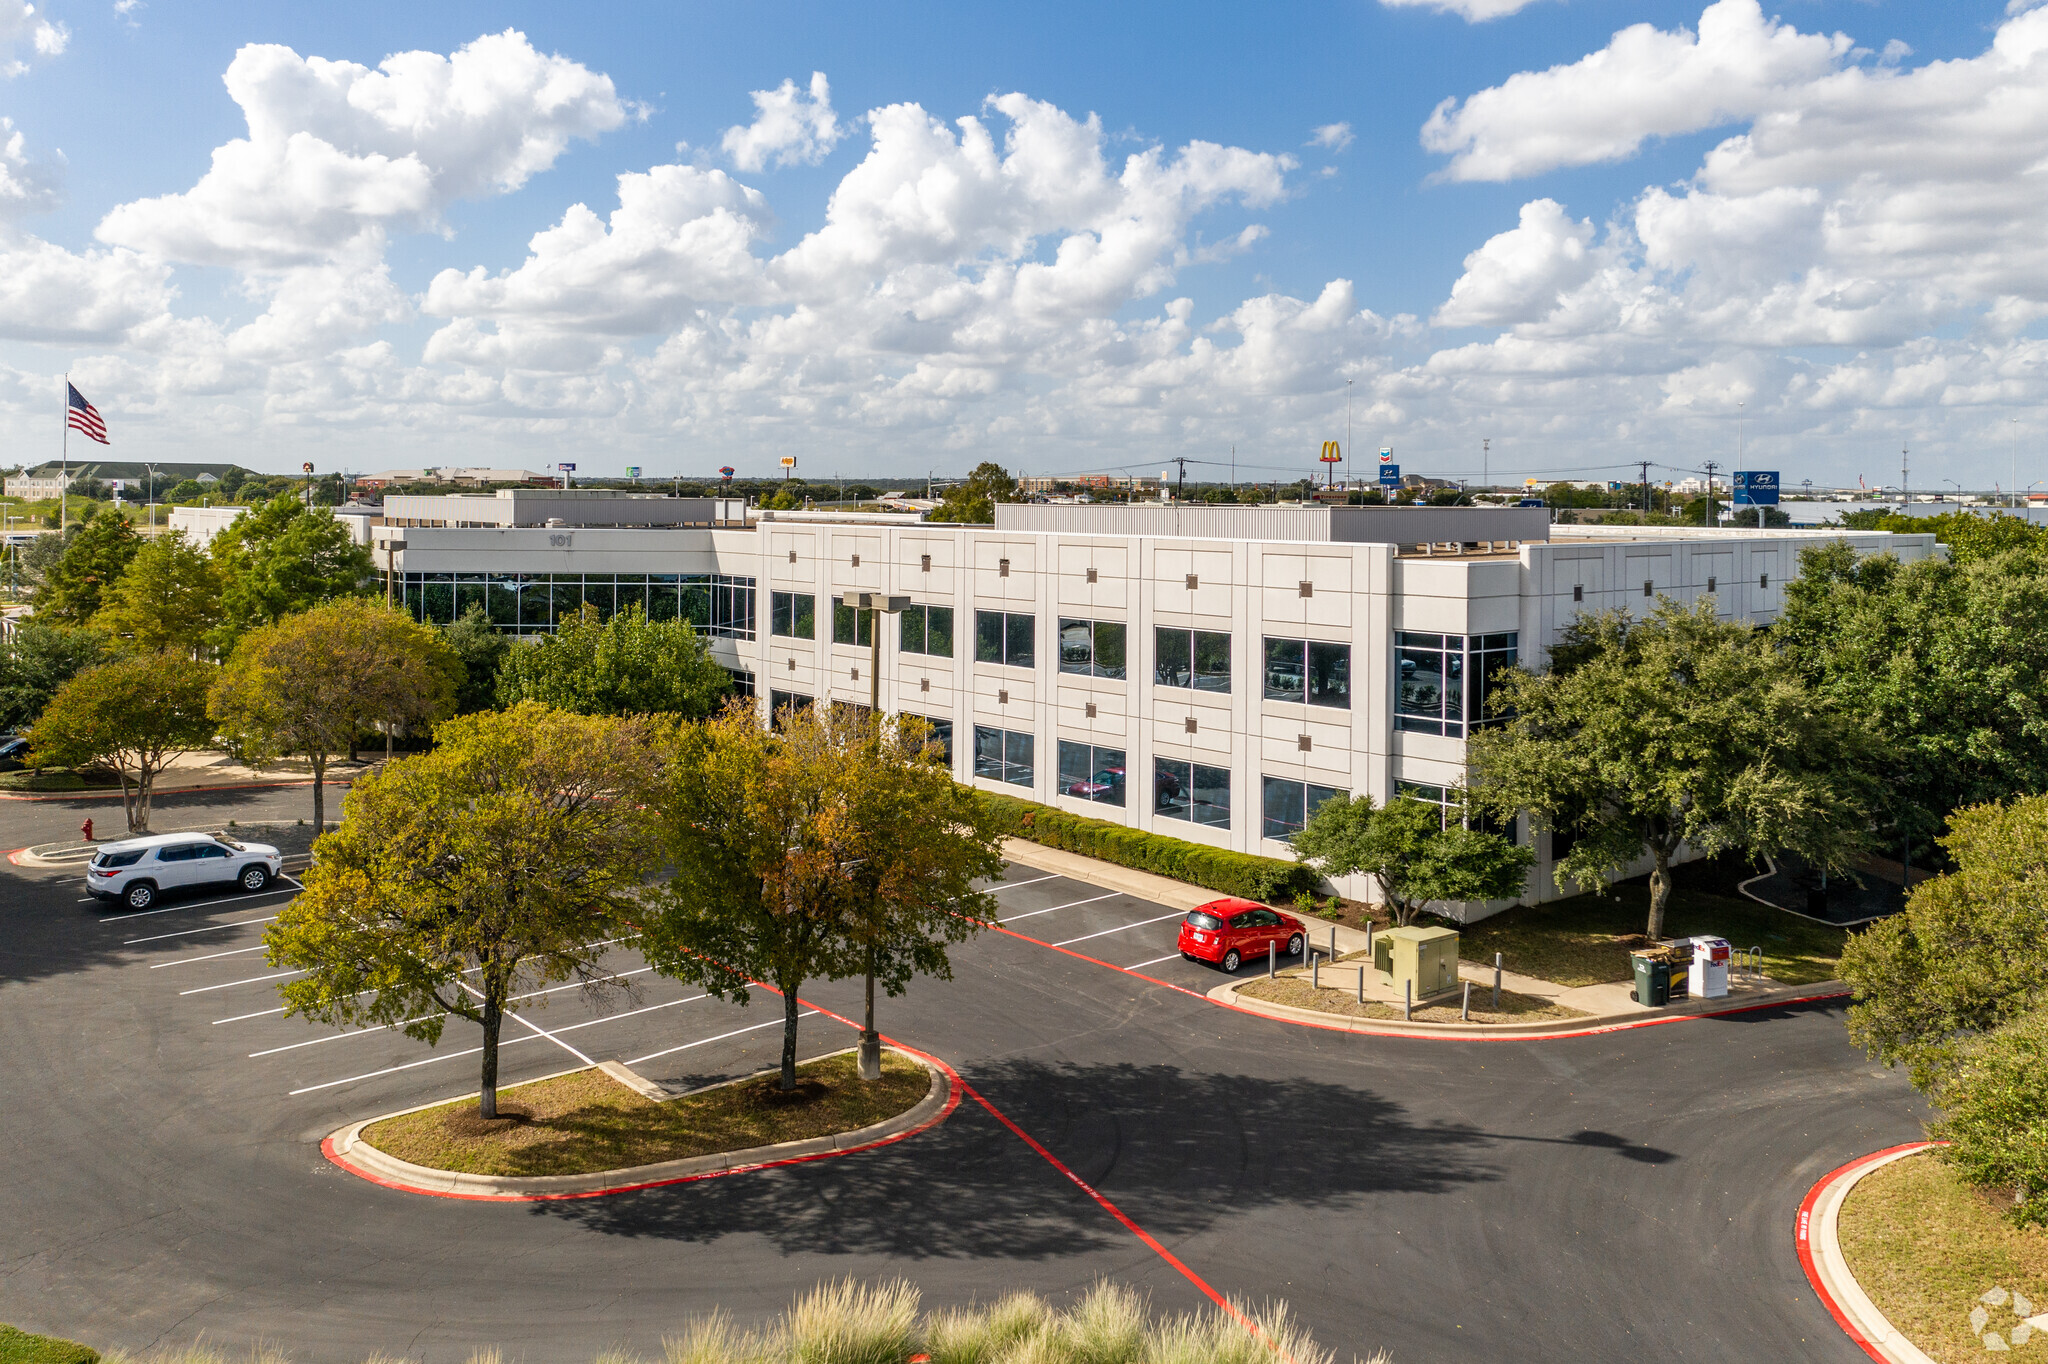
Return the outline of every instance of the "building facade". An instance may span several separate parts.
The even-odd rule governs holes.
[[[1866,550],[1917,558],[1936,552],[1931,537],[1880,533],[1553,527],[1542,509],[1335,507],[1001,506],[994,528],[930,524],[914,516],[762,513],[749,526],[629,527],[618,510],[583,509],[609,525],[487,526],[479,498],[416,499],[410,525],[371,532],[392,595],[423,621],[450,622],[476,603],[505,631],[540,634],[591,602],[607,615],[633,604],[657,618],[688,618],[707,633],[712,651],[762,707],[870,700],[873,637],[840,599],[849,592],[903,595],[910,609],[883,619],[879,693],[884,710],[925,716],[947,742],[956,778],[979,787],[1202,843],[1280,858],[1312,808],[1334,793],[1404,794],[1451,805],[1466,776],[1465,739],[1488,722],[1491,681],[1518,661],[1536,666],[1577,613],[1712,597],[1725,618],[1774,621],[1803,547],[1845,535]],[[1554,898],[1545,836],[1528,899]],[[1468,918],[1501,906],[1464,906]]]

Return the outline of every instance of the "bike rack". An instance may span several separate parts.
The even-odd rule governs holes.
[[[1760,946],[1753,946],[1746,949],[1735,949],[1733,953],[1736,965],[1752,977],[1760,979],[1763,975],[1763,954]]]

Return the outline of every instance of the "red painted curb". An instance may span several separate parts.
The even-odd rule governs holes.
[[[844,1156],[876,1149],[913,1137],[945,1121],[958,1108],[964,1083],[948,1063],[921,1051],[890,1041],[891,1046],[934,1064],[948,1078],[948,1100],[938,1113],[914,1127],[852,1148],[784,1158],[669,1178],[622,1184],[599,1189],[555,1194],[501,1194],[457,1193],[412,1186],[378,1176],[348,1161],[334,1149],[333,1137],[322,1139],[321,1152],[331,1163],[368,1182],[411,1194],[457,1200],[502,1203],[571,1201],[701,1181]]]
[[[160,788],[152,790],[152,797],[210,793],[218,791],[238,791],[256,789],[286,789],[311,786],[311,778],[183,788]],[[110,791],[83,790],[70,792],[18,793],[0,792],[0,800],[36,802],[65,800],[121,798],[123,794],[118,788]],[[324,784],[330,789],[349,789],[353,782],[329,781]]]
[[[1894,1154],[1925,1149],[1941,1144],[1933,1141],[1901,1144],[1862,1156],[1828,1173],[1811,1187],[1800,1204],[1795,1221],[1795,1245],[1800,1264],[1819,1300],[1825,1305],[1839,1327],[1878,1364],[1890,1364],[1888,1358],[1858,1330],[1841,1305],[1829,1291],[1814,1262],[1810,1237],[1812,1213],[1823,1191],[1836,1180]]]
[[[1849,996],[1850,990],[1841,989],[1706,1012],[1622,1021],[1570,1031],[1523,1035],[1422,1033],[1406,1030],[1362,1028],[1281,1017],[1213,999],[1197,991],[1017,932],[997,924],[990,925],[999,933],[1085,961],[1240,1014],[1282,1024],[1353,1035],[1433,1041],[1510,1043],[1537,1042],[1587,1037],[1654,1026],[1682,1023]]]

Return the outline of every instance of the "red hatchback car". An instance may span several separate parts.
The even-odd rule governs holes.
[[[1187,914],[1180,927],[1177,947],[1183,957],[1215,965],[1234,973],[1247,959],[1266,956],[1271,945],[1284,955],[1300,955],[1304,945],[1303,931],[1296,922],[1259,903],[1237,898],[1224,898],[1201,905]]]

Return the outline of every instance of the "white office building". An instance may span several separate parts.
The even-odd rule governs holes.
[[[956,777],[980,787],[1189,840],[1278,858],[1315,804],[1335,791],[1442,801],[1465,779],[1465,737],[1486,722],[1489,681],[1515,662],[1537,663],[1575,613],[1712,595],[1725,617],[1775,620],[1802,548],[1836,537],[1911,559],[1937,553],[1931,537],[1843,531],[1674,530],[1550,525],[1544,508],[999,506],[994,528],[928,524],[917,516],[748,512],[730,501],[521,490],[488,497],[391,498],[372,541],[390,593],[425,621],[448,622],[477,604],[505,631],[537,634],[590,601],[606,614],[637,604],[657,618],[687,617],[708,634],[712,651],[762,707],[870,699],[872,638],[839,599],[848,592],[903,595],[910,608],[884,621],[879,676],[883,710],[927,716],[948,740]],[[1529,899],[1554,898],[1544,836]]]

